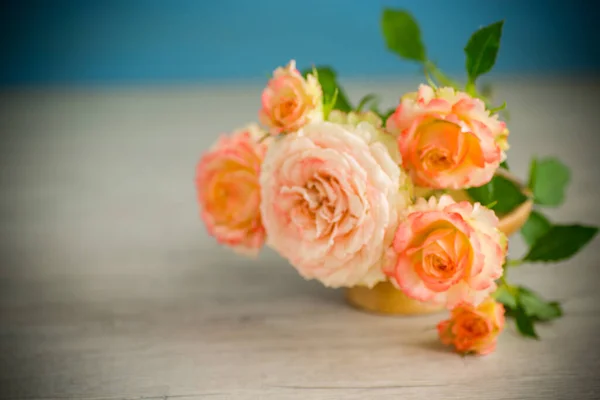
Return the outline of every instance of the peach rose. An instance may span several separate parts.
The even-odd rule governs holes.
[[[495,280],[503,275],[503,265],[507,248],[507,238],[497,229],[498,219],[493,212],[477,203],[473,205],[466,201],[456,203],[449,195],[444,195],[438,200],[434,196],[428,201],[422,198],[418,199],[415,205],[408,210],[406,219],[399,225],[392,245],[388,250],[388,260],[384,268],[391,281],[408,296],[421,301],[443,304],[450,309],[462,302],[477,305],[496,289]]]
[[[486,298],[479,306],[475,307],[469,304],[461,304],[452,310],[450,319],[440,322],[437,327],[440,339],[445,345],[453,345],[458,353],[474,353],[482,355],[489,354],[495,350],[498,336],[503,329],[505,324],[504,309],[503,305],[495,301],[491,298]]]
[[[263,245],[265,238],[265,232],[261,222],[259,176],[262,162],[268,146],[258,141],[266,134],[254,123],[227,136],[221,137],[217,142],[199,161],[196,172],[196,184],[198,200],[201,210],[201,215],[209,233],[217,239],[219,243],[227,245],[242,253],[255,255]]]
[[[323,120],[322,90],[317,78],[309,73],[305,80],[296,68],[294,59],[285,67],[280,67],[275,70],[272,77],[262,94],[262,107],[259,113],[259,121],[266,126],[272,135],[294,132],[310,122]]]
[[[384,135],[366,121],[354,126],[323,122],[309,124],[296,133],[283,137],[272,145],[267,153],[260,178],[262,198],[261,210],[269,244],[291,263],[305,279],[319,279],[325,286],[334,287],[361,285],[372,286],[385,278],[381,267],[385,250],[391,243],[398,222],[399,212],[408,206],[410,201],[410,182],[399,166],[399,159],[394,156],[394,138]]]
[[[421,85],[418,92],[405,95],[395,112],[387,119],[386,128],[398,137],[398,144],[403,160],[403,165],[417,186],[439,189],[457,189],[480,186],[490,181],[499,165],[505,157],[504,151],[508,148],[507,141],[508,131],[504,122],[498,121],[498,115],[491,116],[482,101],[448,87],[435,90],[426,85]]]

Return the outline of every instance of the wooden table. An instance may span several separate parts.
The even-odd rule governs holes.
[[[565,317],[540,329],[541,342],[518,337],[512,324],[501,337],[497,352],[485,358],[461,358],[439,346],[434,326],[444,315],[406,318],[375,316],[356,311],[345,304],[341,293],[304,280],[277,254],[266,249],[257,260],[246,260],[215,244],[198,218],[193,181],[196,160],[219,134],[255,118],[260,87],[249,85],[242,88],[192,87],[140,89],[32,90],[5,92],[0,95],[1,169],[0,376],[0,399],[320,399],[574,399],[599,398],[600,296],[597,275],[600,253],[597,239],[575,258],[559,265],[524,266],[510,277],[550,297],[564,301]],[[575,170],[566,206],[546,212],[556,221],[599,224],[598,140],[598,80],[531,80],[500,80],[499,98],[506,99],[511,109],[510,165],[515,172],[525,178],[531,155],[558,155]],[[356,82],[347,89],[354,99],[370,91],[380,92],[389,105],[414,82],[381,82],[370,86]],[[511,250],[516,255],[525,248],[518,237],[512,239]]]

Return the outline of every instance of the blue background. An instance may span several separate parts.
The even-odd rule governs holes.
[[[177,0],[17,1],[3,2],[0,18],[0,49],[3,60],[0,67],[0,86],[31,85],[79,85],[183,83],[262,79],[275,67],[295,57],[300,67],[316,64],[332,64],[344,78],[371,76],[384,77],[418,73],[416,65],[401,60],[386,51],[380,31],[380,16],[384,6],[406,8],[418,19],[430,58],[439,62],[441,67],[452,74],[462,74],[464,62],[463,47],[471,33],[481,26],[505,18],[504,37],[495,73],[513,74],[518,73],[587,73],[596,71],[600,65],[597,18],[593,1],[525,1],[439,0],[435,1],[321,0],[288,1],[284,0]]]

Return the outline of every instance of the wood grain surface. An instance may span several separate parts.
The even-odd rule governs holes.
[[[540,342],[517,336],[512,323],[501,337],[496,354],[486,357],[459,357],[438,344],[435,325],[446,314],[417,317],[385,317],[358,312],[345,304],[342,293],[302,279],[286,262],[268,248],[255,260],[244,259],[216,245],[199,220],[193,182],[195,162],[219,134],[255,119],[261,86],[180,88],[17,91],[0,93],[1,174],[0,199],[1,272],[0,277],[0,399],[273,399],[479,399],[599,399],[600,293],[598,287],[599,251],[597,239],[573,259],[558,265],[526,266],[511,272],[511,278],[564,303],[565,318],[539,328]],[[575,171],[565,207],[546,211],[554,221],[600,224],[598,165],[598,80],[532,79],[500,79],[497,94],[508,102],[511,113],[509,162],[513,171],[525,178],[531,156],[557,155]],[[412,82],[380,82],[372,85],[356,82],[347,87],[353,99],[371,91],[381,92],[385,103],[391,104],[405,91],[413,88]],[[511,240],[511,252],[516,256],[525,249],[517,236]]]

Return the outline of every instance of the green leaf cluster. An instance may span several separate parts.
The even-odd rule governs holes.
[[[381,29],[388,50],[396,54],[403,59],[420,63],[424,70],[426,76],[432,85],[435,86],[434,79],[443,85],[459,88],[458,84],[441,72],[437,67],[427,56],[427,52],[421,38],[421,31],[415,19],[408,11],[388,8],[384,10],[381,19]],[[481,94],[477,90],[475,84],[478,77],[491,71],[497,59],[504,21],[498,21],[482,28],[473,33],[464,48],[466,59],[465,64],[468,80],[463,89],[475,96],[481,97],[488,103],[487,99],[483,92],[490,93],[489,87],[483,88]],[[498,111],[505,107],[499,106]]]
[[[555,224],[539,210],[534,209],[520,232],[525,242],[529,247],[524,257],[516,262],[512,261],[513,265],[525,262],[532,263],[547,263],[563,261],[575,255],[582,249],[594,238],[598,231],[597,227],[575,224]],[[549,321],[562,316],[562,310],[559,303],[546,301],[530,289],[523,287],[512,287],[504,281],[494,295],[497,301],[503,303],[507,311],[506,315],[514,318],[519,332],[525,336],[538,338],[535,328],[536,323]],[[565,199],[565,195],[570,176],[569,168],[555,158],[547,158],[539,160],[534,158],[530,170],[528,188],[532,195],[536,208],[545,206],[554,207],[561,205]]]
[[[522,261],[531,262],[558,262],[572,257],[591,241],[598,231],[597,227],[575,224],[554,224],[538,210],[534,210],[521,230],[521,235],[530,248]],[[568,167],[555,158],[538,159],[534,158],[531,164],[528,186],[533,195],[534,202],[537,207],[555,207],[564,203],[566,190],[570,179],[570,172]]]
[[[538,339],[539,337],[535,329],[535,323],[551,321],[562,316],[563,312],[562,308],[558,302],[552,301],[548,301],[530,289],[522,286],[513,287],[513,286],[502,285],[493,295],[496,300],[504,305],[507,317],[511,317],[515,319],[517,329],[523,335],[529,337]]]

